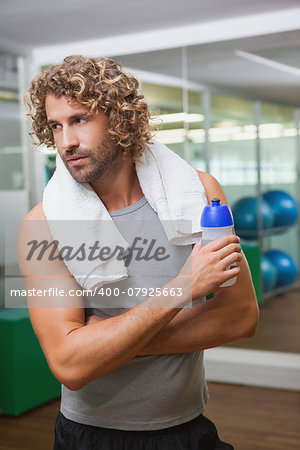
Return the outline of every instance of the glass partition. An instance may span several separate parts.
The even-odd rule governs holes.
[[[243,197],[256,195],[257,175],[256,146],[255,142],[256,136],[256,129],[254,122],[253,101],[217,94],[211,94],[211,109],[209,136],[210,160],[210,171],[212,175],[216,177],[222,186],[231,204]]]
[[[266,199],[276,203],[278,214],[282,214],[283,218],[275,217],[273,227],[273,232],[268,233],[264,240],[264,251],[275,249],[286,252],[295,262],[299,268],[299,247],[298,227],[299,221],[295,220],[295,210],[299,204],[298,157],[298,148],[297,133],[298,133],[294,108],[262,102],[261,107],[261,123],[259,129],[260,136],[261,156],[261,174],[262,190]],[[289,208],[284,208],[284,202],[290,201],[295,203]]]
[[[28,210],[28,197],[25,185],[25,161],[24,157],[25,153],[22,141],[22,126],[21,109],[19,87],[19,65],[20,59],[14,55],[0,53],[0,212],[0,309],[4,307],[5,301],[5,278],[8,274],[17,271],[17,256],[16,247],[19,223]]]
[[[0,191],[17,190],[24,188],[23,163],[23,150],[21,142],[21,115],[19,97],[17,59],[14,55],[0,54],[0,168],[1,172],[0,183]]]
[[[183,112],[182,95],[182,87],[168,86],[161,84],[157,84],[146,82],[141,82],[141,89],[150,108],[153,115],[152,128],[154,134],[154,138],[170,147],[175,152],[184,158],[184,147],[185,135],[184,122],[185,116]]]
[[[196,170],[206,171],[205,139],[205,118],[203,110],[203,95],[201,91],[197,89],[193,88],[188,88],[188,124],[187,122],[188,131],[187,135],[189,144],[190,155],[190,159],[188,161]]]

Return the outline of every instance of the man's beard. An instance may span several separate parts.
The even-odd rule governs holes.
[[[68,170],[72,176],[77,182],[84,183],[91,183],[96,181],[104,175],[107,170],[111,169],[114,163],[120,155],[120,150],[114,145],[109,137],[106,137],[102,143],[97,148],[96,154],[89,151],[81,151],[79,147],[78,152],[76,151],[68,153],[65,157],[79,156],[85,156],[89,159],[81,165],[77,166],[70,166],[66,160],[64,162]]]

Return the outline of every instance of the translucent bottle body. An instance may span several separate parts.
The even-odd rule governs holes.
[[[202,227],[203,233],[202,232],[201,246],[203,247],[212,241],[223,236],[230,235],[234,234],[233,233],[233,226],[228,226],[224,227],[215,227],[217,228],[211,227]],[[223,283],[220,287],[226,287],[234,285],[236,281],[236,277],[230,279]],[[229,266],[225,269],[227,270],[234,266],[236,266],[236,263],[234,263]]]

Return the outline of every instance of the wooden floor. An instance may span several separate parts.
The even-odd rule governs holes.
[[[300,353],[300,329],[299,325],[300,311],[300,288],[298,287],[276,297],[266,299],[260,308],[260,318],[258,327],[255,335],[249,339],[243,339],[227,345],[227,346],[272,351]]]
[[[243,386],[209,383],[210,399],[205,415],[215,422],[220,436],[224,441],[233,443],[235,450],[299,450],[300,446],[300,392],[285,391]],[[59,407],[59,399],[25,414],[18,418],[0,416],[0,450],[53,450],[54,423]]]
[[[210,400],[205,414],[215,422],[221,438],[225,441],[233,444],[236,450],[300,450],[300,392],[266,389],[254,387],[209,383]],[[260,322],[255,336],[250,339],[241,340],[229,345],[234,347],[300,353],[300,330],[299,326],[300,308],[300,289],[296,289],[276,297],[266,300],[260,308]],[[25,414],[18,418],[0,416],[0,450],[53,450],[54,423],[59,407],[59,400]]]
[[[236,450],[299,450],[300,446],[300,392],[277,390],[254,387],[209,383],[210,399],[205,414],[215,422],[221,438],[226,442],[230,442]]]

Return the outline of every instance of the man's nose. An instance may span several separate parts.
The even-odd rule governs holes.
[[[79,140],[76,131],[71,127],[65,127],[63,130],[63,135],[62,144],[63,150],[70,150],[74,148],[79,146]]]

